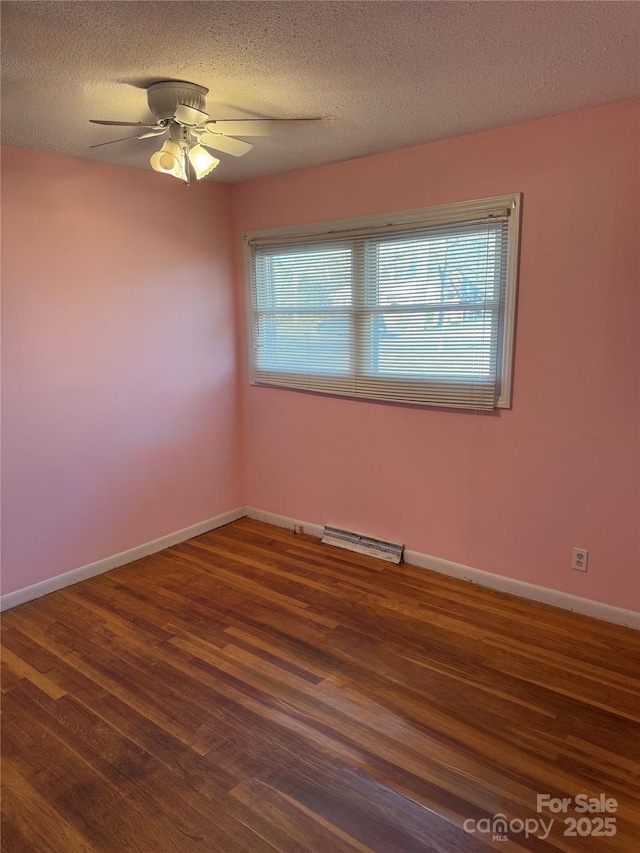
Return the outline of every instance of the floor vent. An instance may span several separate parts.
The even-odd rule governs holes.
[[[321,542],[348,550],[379,558],[392,563],[399,564],[402,560],[404,546],[401,544],[377,539],[353,532],[332,527],[325,526]]]

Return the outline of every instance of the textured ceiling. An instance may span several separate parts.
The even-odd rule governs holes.
[[[19,2],[2,2],[2,142],[147,169],[149,155],[160,146],[159,140],[129,141],[90,150],[89,145],[128,134],[120,129],[89,125],[89,118],[149,121],[144,86],[161,79],[183,79],[208,87],[207,109],[213,118],[322,116],[326,121],[278,126],[272,137],[254,139],[255,149],[241,159],[223,155],[213,180],[232,182],[456,136],[640,95],[640,2],[462,2],[312,2],[94,2]]]

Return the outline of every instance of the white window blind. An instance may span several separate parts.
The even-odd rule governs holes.
[[[500,199],[421,211],[423,220],[372,224],[368,221],[335,223],[336,228],[328,233],[320,226],[317,233],[270,233],[247,237],[249,277],[252,383],[398,402],[479,409],[508,404],[504,374],[509,374],[515,279],[513,223],[517,220],[517,197]]]

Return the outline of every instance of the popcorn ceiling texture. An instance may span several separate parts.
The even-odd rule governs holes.
[[[622,2],[295,2],[18,2],[2,2],[3,143],[146,169],[159,140],[132,141],[90,150],[89,145],[129,135],[127,129],[90,126],[89,118],[143,121],[150,119],[144,86],[161,79],[184,79],[210,88],[206,108],[214,118],[322,116],[323,123],[279,126],[272,137],[256,139],[254,150],[241,159],[223,155],[212,180],[234,182],[462,135],[637,96],[640,92],[640,3]]]

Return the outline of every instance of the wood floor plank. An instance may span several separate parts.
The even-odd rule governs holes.
[[[479,853],[490,850],[631,853],[640,827],[640,634],[405,565],[396,566],[322,545],[315,539],[245,518],[215,531],[5,613],[2,626],[3,756],[2,853],[85,853],[138,850],[153,853]],[[617,799],[615,836],[565,835],[562,814],[546,835],[520,832],[517,823],[555,816],[535,811],[537,793],[561,797],[605,795]],[[465,830],[502,812],[513,824],[506,842],[491,833]]]
[[[5,836],[8,824],[15,827],[22,838],[27,849],[31,851],[46,851],[52,848],[62,850],[66,849],[86,853],[94,853],[97,848],[80,832],[65,821],[60,819],[60,815],[29,783],[15,768],[10,762],[6,761],[3,765],[2,799],[3,811],[3,821],[2,830],[3,842],[8,849],[20,849],[21,845],[11,835],[8,840]]]
[[[307,848],[317,853],[370,853],[371,849],[322,819],[314,813],[309,814],[307,809],[281,792],[254,779],[245,779],[232,790],[232,795],[241,802],[281,828],[292,838],[307,844]]]

